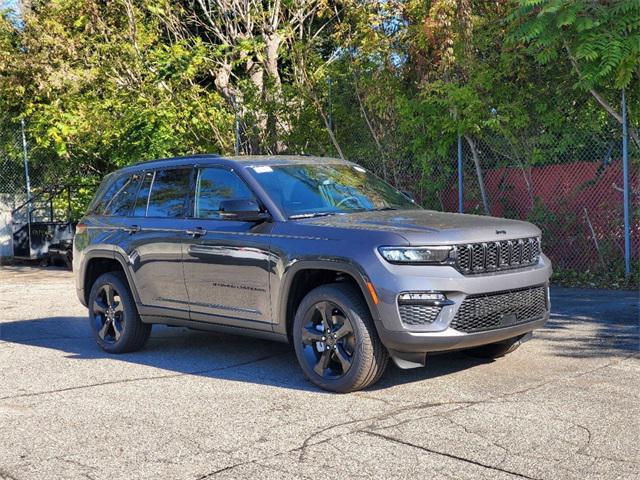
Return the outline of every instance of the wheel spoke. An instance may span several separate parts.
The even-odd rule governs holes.
[[[96,313],[100,313],[104,314],[107,310],[107,306],[102,299],[98,298],[94,301],[93,308],[93,312]]]
[[[107,304],[109,307],[113,307],[114,303],[114,289],[109,284],[105,284],[105,291]]]
[[[108,333],[109,329],[111,325],[111,321],[107,320],[106,320],[102,326],[98,333],[99,337],[104,340],[106,337]]]
[[[344,337],[353,333],[353,330],[349,322],[345,321],[341,327],[335,332],[336,340],[338,340]]]
[[[121,300],[120,302],[118,302],[114,308],[114,312],[117,313],[119,313],[124,312],[124,308]]]
[[[316,305],[316,309],[320,312],[322,320],[322,324],[325,331],[329,330],[330,332],[332,329],[332,313],[333,307],[327,302],[321,302]]]
[[[318,375],[323,376],[325,370],[328,366],[330,360],[331,350],[325,349],[319,359],[314,369],[314,370]]]
[[[309,345],[313,344],[317,342],[323,342],[323,333],[319,332],[313,328],[304,328],[302,335],[302,343]]]
[[[351,359],[348,355],[344,349],[343,345],[338,345],[334,352],[336,357],[340,363],[342,367],[342,373],[344,374],[350,368],[351,364]]]
[[[120,329],[118,329],[118,323],[117,321],[113,321],[112,323],[114,334],[115,341],[118,341],[122,333],[122,329],[123,327],[121,322],[120,324]]]

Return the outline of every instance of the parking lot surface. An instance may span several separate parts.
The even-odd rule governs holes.
[[[90,336],[85,309],[77,302],[70,271],[21,267],[0,267],[0,479],[92,479],[339,478],[574,479],[640,479],[640,372],[637,292],[552,288],[552,320],[515,353],[495,361],[481,361],[458,353],[430,356],[427,368],[405,371],[391,366],[378,384],[366,391],[344,395],[322,392],[304,380],[290,346],[253,339],[156,326],[145,351],[116,356],[103,353]]]

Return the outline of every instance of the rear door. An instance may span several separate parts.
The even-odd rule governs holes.
[[[184,270],[191,311],[192,320],[234,325],[260,329],[271,329],[271,311],[269,297],[269,269],[270,265],[269,246],[271,224],[222,219],[219,206],[222,200],[257,200],[245,182],[232,170],[221,166],[197,168],[193,204],[193,217],[187,221],[191,236],[184,246]]]
[[[185,233],[193,171],[193,167],[178,167],[143,172],[141,181],[131,215],[128,219],[128,230],[124,254],[128,257],[133,273],[140,300],[143,305],[141,313],[148,315],[188,318],[188,298],[182,266],[182,256],[183,244],[189,239]]]

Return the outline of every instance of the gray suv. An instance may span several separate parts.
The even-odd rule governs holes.
[[[109,353],[131,352],[144,346],[155,323],[254,336],[292,343],[304,375],[319,387],[338,392],[354,391],[371,385],[381,377],[390,357],[401,369],[423,366],[428,353],[463,349],[482,357],[499,357],[515,349],[548,320],[550,263],[540,249],[540,230],[530,223],[490,217],[445,213],[422,209],[406,194],[401,193],[357,164],[335,159],[300,156],[236,157],[202,155],[145,162],[106,176],[85,216],[78,225],[74,242],[74,268],[78,298],[89,310],[90,325],[99,346]]]

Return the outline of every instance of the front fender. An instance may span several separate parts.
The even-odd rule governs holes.
[[[369,290],[367,285],[370,281],[363,268],[358,264],[347,259],[339,258],[334,259],[302,260],[293,260],[286,267],[280,279],[279,286],[279,290],[275,296],[277,303],[273,311],[277,313],[277,322],[274,326],[274,332],[287,335],[287,302],[292,286],[293,280],[298,272],[309,269],[318,270],[325,270],[344,273],[348,275],[354,279],[358,285],[366,301],[374,321],[378,322],[378,313],[377,304]]]

